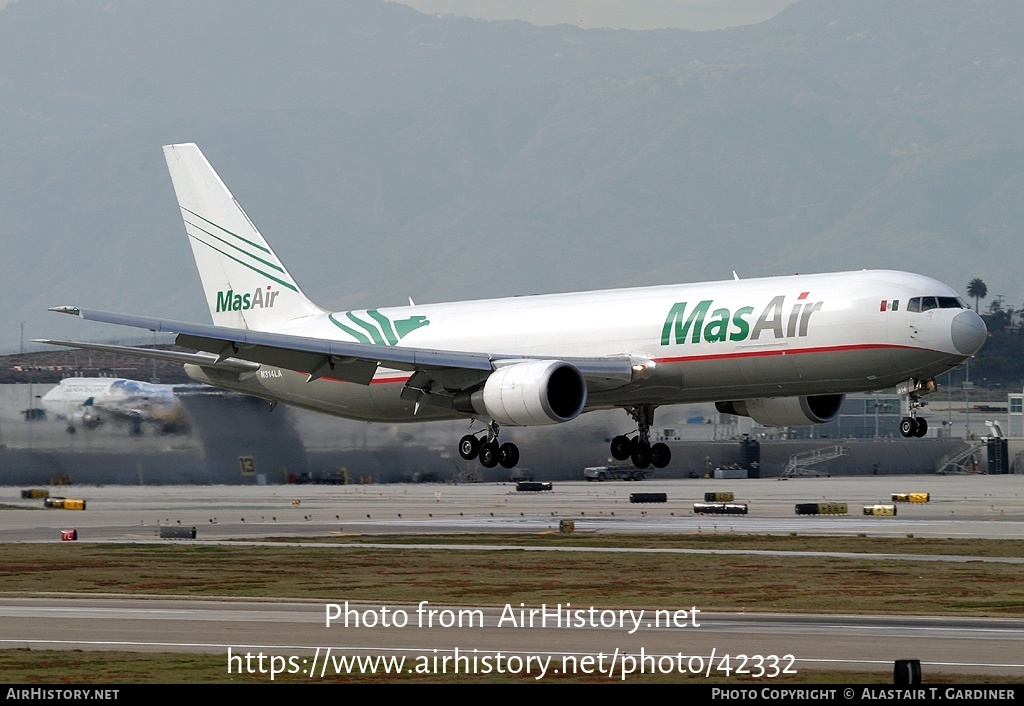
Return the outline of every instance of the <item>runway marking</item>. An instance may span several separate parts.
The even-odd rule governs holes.
[[[864,560],[947,562],[983,562],[1017,564],[1024,564],[1024,557],[996,557],[953,555],[928,555],[841,552],[814,552],[758,550],[691,549],[679,548],[569,547],[520,546],[515,545],[411,544],[273,542],[273,547],[364,549],[394,549],[472,551],[508,551],[657,554],[731,555],[764,556],[803,558],[818,558],[823,557]],[[203,540],[202,545],[257,546],[272,546],[265,542]]]

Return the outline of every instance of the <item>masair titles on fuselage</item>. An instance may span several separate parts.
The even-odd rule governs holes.
[[[786,295],[780,295],[773,298],[758,316],[752,327],[749,320],[755,311],[754,306],[743,306],[732,312],[727,308],[710,309],[714,304],[713,300],[704,300],[697,303],[687,315],[687,302],[679,302],[673,305],[667,316],[662,330],[661,345],[680,344],[685,343],[689,333],[692,343],[709,342],[759,340],[765,331],[770,331],[776,339],[806,336],[811,315],[821,309],[823,302],[805,302],[810,292],[802,292],[786,316],[785,311]]]

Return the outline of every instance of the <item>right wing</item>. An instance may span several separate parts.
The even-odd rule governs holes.
[[[252,365],[266,364],[305,373],[312,380],[328,375],[334,378],[365,385],[371,382],[378,367],[435,375],[456,372],[464,374],[467,380],[481,381],[501,366],[538,358],[511,355],[439,350],[341,341],[211,325],[189,323],[73,307],[57,307],[50,310],[78,316],[84,319],[176,334],[177,345],[203,352],[193,354],[149,349],[58,341],[47,341],[59,345],[136,354],[145,357],[189,362],[208,367],[228,367],[239,371],[256,369]],[[623,385],[643,376],[653,363],[629,355],[588,358],[557,358],[576,367],[584,377],[592,391],[609,389]]]

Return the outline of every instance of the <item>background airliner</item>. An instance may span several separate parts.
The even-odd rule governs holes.
[[[515,467],[520,452],[514,443],[498,444],[499,427],[559,424],[590,410],[623,408],[637,424],[637,433],[613,438],[610,451],[617,460],[631,459],[636,467],[664,467],[671,460],[668,446],[649,440],[657,406],[714,401],[722,411],[748,416],[765,425],[786,426],[828,422],[838,413],[845,393],[897,387],[910,398],[909,413],[901,422],[903,436],[923,436],[928,426],[917,414],[922,395],[935,389],[934,378],[970,358],[987,338],[985,323],[948,286],[929,277],[897,271],[861,271],[696,283],[334,312],[325,311],[309,300],[194,144],[165,145],[164,152],[213,321],[213,326],[64,306],[51,309],[90,320],[174,333],[178,344],[196,354],[50,340],[45,342],[181,361],[192,379],[230,390],[354,419],[405,422],[463,418],[482,419],[487,428],[459,440],[460,455],[488,466]]]
[[[186,433],[189,428],[186,412],[175,393],[176,386],[156,384],[121,378],[75,378],[63,379],[42,397],[41,404],[52,415],[67,422],[69,432],[73,434],[78,426],[93,430],[108,421],[127,423],[131,435],[141,434],[143,423],[151,423],[162,433]]]

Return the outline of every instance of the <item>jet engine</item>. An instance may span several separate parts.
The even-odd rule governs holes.
[[[810,396],[770,398],[762,398],[736,401],[716,402],[716,408],[722,413],[746,416],[765,426],[784,427],[826,423],[832,420],[838,415],[845,397],[842,393]]]
[[[485,416],[501,424],[516,426],[548,425],[570,421],[582,413],[587,397],[586,382],[581,372],[571,364],[555,360],[535,360],[509,364],[495,370],[479,388],[458,393],[454,400],[454,407],[461,412]]]
[[[68,416],[69,425],[73,427],[76,425],[92,430],[96,429],[104,423],[103,417],[91,411],[91,406],[74,412]]]

